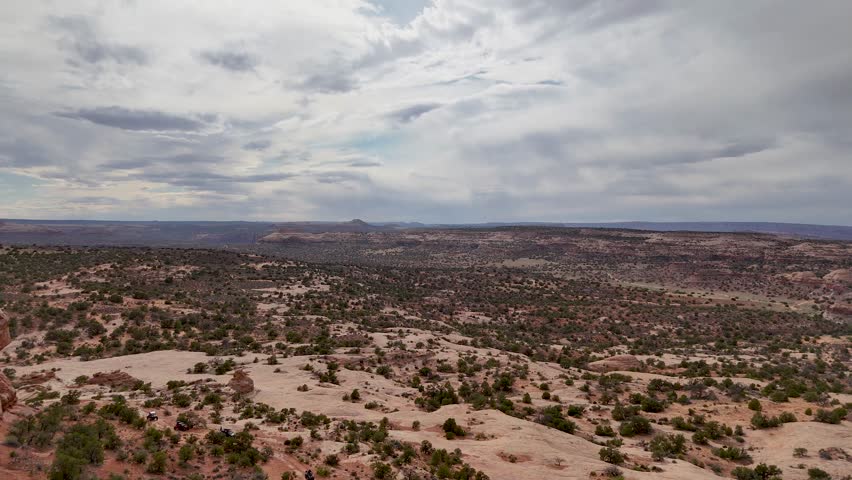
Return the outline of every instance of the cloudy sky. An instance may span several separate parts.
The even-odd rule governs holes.
[[[759,220],[852,225],[852,1],[804,1],[385,0],[169,1],[151,0],[6,0],[0,6],[0,218],[326,220],[416,220],[428,222],[682,220]]]

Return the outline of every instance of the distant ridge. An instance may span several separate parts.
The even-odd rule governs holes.
[[[852,240],[852,226],[803,224],[768,222],[659,222],[630,221],[626,222],[576,223],[496,223],[460,225],[466,227],[485,227],[489,228],[505,226],[542,226],[576,228],[602,228],[659,231],[692,231],[696,232],[745,233],[760,233],[781,235],[805,238],[842,240]]]
[[[15,244],[92,245],[136,245],[221,246],[254,244],[266,238],[286,238],[294,234],[351,234],[360,233],[365,234],[417,229],[453,229],[512,228],[593,228],[666,231],[773,234],[797,238],[852,241],[852,226],[840,226],[765,222],[648,222],[642,221],[594,223],[530,222],[496,222],[472,224],[427,224],[416,222],[369,222],[359,219],[342,222],[309,221],[301,222],[190,221],[116,221],[0,219],[0,243]]]

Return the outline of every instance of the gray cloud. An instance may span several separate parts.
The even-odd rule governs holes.
[[[340,184],[353,182],[356,183],[369,182],[369,177],[366,175],[361,173],[343,170],[338,171],[316,172],[310,174],[317,182],[325,184]]]
[[[230,71],[239,72],[253,71],[259,64],[259,60],[252,55],[241,51],[234,51],[223,49],[221,50],[211,50],[205,51],[200,54],[200,58],[209,64],[217,66]]]
[[[142,48],[118,43],[112,43],[102,40],[96,32],[92,21],[88,18],[81,16],[68,16],[64,17],[50,17],[49,24],[65,34],[61,43],[65,47],[70,48],[75,54],[75,58],[71,61],[75,63],[79,61],[91,64],[95,64],[110,60],[120,64],[130,64],[143,65],[148,63],[148,55]]]
[[[44,147],[18,138],[7,141],[0,141],[0,166],[25,168],[43,166],[53,164],[52,153],[47,151]]]
[[[755,141],[753,142],[749,142],[733,143],[720,149],[715,153],[714,158],[736,158],[755,153],[758,153],[776,146],[774,141]]]
[[[408,123],[429,112],[440,107],[441,103],[421,103],[399,109],[389,113],[387,116],[391,120],[402,123]]]
[[[360,160],[355,160],[347,162],[346,165],[350,167],[357,168],[361,168],[378,167],[383,165],[383,163],[379,161],[375,160],[367,159],[358,159]]]
[[[270,173],[246,175],[228,175],[209,172],[193,172],[176,170],[169,172],[159,172],[151,171],[143,173],[138,179],[158,183],[164,183],[174,186],[219,191],[232,191],[235,184],[251,184],[271,182],[278,182],[292,178],[297,175],[289,173]]]
[[[358,83],[352,76],[350,72],[329,70],[330,71],[317,72],[310,75],[297,85],[304,90],[322,93],[344,93],[358,88]]]
[[[265,151],[271,146],[271,142],[268,140],[256,140],[248,142],[242,145],[242,149],[252,151]]]
[[[126,130],[147,131],[175,131],[194,132],[202,130],[208,122],[215,119],[209,115],[195,116],[183,116],[152,110],[139,110],[129,109],[117,106],[111,106],[56,113],[60,117],[85,120],[97,124]]]

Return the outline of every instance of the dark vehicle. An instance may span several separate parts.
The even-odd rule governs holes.
[[[235,434],[235,432],[231,429],[220,427],[220,430],[218,430],[222,433],[227,437],[233,437]]]
[[[175,425],[174,429],[180,431],[186,431],[190,430],[190,426],[186,423],[182,421],[177,421]]]
[[[314,480],[315,478],[313,472],[309,469],[304,473],[305,480]]]
[[[152,411],[148,413],[146,417],[148,421],[156,421],[158,420],[158,416],[156,412],[154,411]]]

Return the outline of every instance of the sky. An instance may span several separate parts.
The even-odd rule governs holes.
[[[470,0],[310,0],[299,1],[5,0],[0,9],[0,218],[151,220],[349,220],[455,223],[502,221],[764,221],[852,225],[852,2],[844,1]]]

